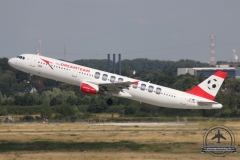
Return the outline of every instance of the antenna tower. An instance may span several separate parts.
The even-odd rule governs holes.
[[[215,65],[215,58],[214,54],[215,40],[215,36],[212,34],[210,37],[210,49],[211,47],[210,59],[209,64],[211,65]]]
[[[236,49],[234,49],[232,50],[233,54],[233,58],[234,58],[236,62],[239,62],[239,58],[237,54],[236,53]]]
[[[37,55],[40,55],[41,53],[41,40],[40,38],[37,48]]]
[[[64,59],[66,62],[66,46],[64,44]]]

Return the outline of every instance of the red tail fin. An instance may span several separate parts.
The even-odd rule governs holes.
[[[201,97],[211,100],[214,100],[215,97],[222,84],[224,80],[227,76],[227,72],[217,71],[211,76],[205,80],[197,86],[196,86],[192,89],[188,91],[186,91],[187,93],[195,95]]]

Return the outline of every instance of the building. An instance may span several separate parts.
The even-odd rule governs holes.
[[[183,74],[187,74],[188,73],[195,76],[199,76],[202,73],[207,77],[211,76],[213,74],[217,71],[220,70],[228,73],[227,77],[240,78],[240,70],[239,65],[240,67],[239,63],[234,65],[232,64],[220,65],[216,65],[216,67],[197,68],[178,68],[177,70],[177,74],[178,76]]]
[[[30,85],[26,87],[23,93],[33,93],[38,91],[33,87]]]

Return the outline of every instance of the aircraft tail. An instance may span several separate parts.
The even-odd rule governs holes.
[[[227,72],[219,71],[217,71],[211,76],[205,80],[197,86],[196,85],[193,89],[186,91],[187,93],[195,95],[201,97],[211,100],[214,100],[215,97],[223,82],[227,75]]]

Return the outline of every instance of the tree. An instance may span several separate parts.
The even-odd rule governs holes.
[[[71,116],[75,114],[76,112],[77,114],[77,110],[78,111],[76,107],[66,103],[64,103],[60,105],[57,107],[57,113],[63,117]]]
[[[40,115],[42,119],[51,119],[53,114],[51,108],[48,106],[41,106],[42,108]]]
[[[0,116],[6,116],[8,113],[6,107],[0,106]]]
[[[41,95],[40,98],[39,103],[40,101],[40,104],[46,105],[50,105],[51,99],[50,95],[48,91],[44,91]]]
[[[178,76],[178,78],[172,86],[173,88],[184,91],[188,90],[199,84],[198,79],[197,81],[197,77],[187,74],[188,75],[182,75]]]
[[[135,115],[139,112],[139,108],[135,106],[129,106],[125,108],[125,115]]]

